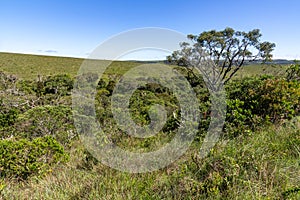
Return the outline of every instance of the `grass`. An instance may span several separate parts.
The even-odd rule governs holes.
[[[82,59],[72,58],[55,57],[49,56],[39,56],[22,54],[0,53],[0,69],[9,74],[13,74],[22,79],[35,79],[39,75],[48,75],[55,74],[68,73],[71,75],[75,75],[79,68],[83,60]]]
[[[280,76],[284,74],[286,69],[288,65],[259,65],[255,64],[257,65],[247,65],[243,67],[236,73],[235,78],[241,78],[249,76],[253,76],[261,74],[264,75],[269,75]]]
[[[37,75],[45,76],[59,74],[69,74],[74,77],[77,73],[84,59],[76,58],[63,57],[47,56],[42,56],[23,54],[4,53],[0,53],[0,70],[6,72],[6,73],[15,75],[19,78],[24,80],[35,79],[39,76]],[[112,74],[114,75],[123,74],[131,68],[141,64],[137,62],[129,62],[114,61],[108,68],[106,72],[107,75]]]
[[[58,74],[69,74],[75,77],[84,59],[76,58],[63,57],[47,56],[41,56],[24,54],[2,53],[0,51],[0,70],[5,72],[9,74],[13,74],[22,79],[36,79],[38,75],[44,76]],[[286,70],[286,66],[273,65],[247,65],[238,72],[235,77],[240,78],[247,76],[251,76],[259,74],[280,75]],[[123,74],[130,69],[139,65],[144,64],[139,62],[123,61],[115,61],[107,68],[106,75],[116,75]]]
[[[299,149],[300,141],[300,120],[295,118],[294,122],[287,122],[280,127],[275,126],[226,142],[219,142],[213,149],[208,157],[201,159],[197,157],[197,152],[200,146],[196,142],[188,153],[175,163],[162,170],[150,173],[140,174],[131,174],[117,171],[97,163],[91,170],[82,168],[83,148],[79,141],[74,145],[71,155],[71,160],[67,165],[59,166],[44,178],[40,179],[32,179],[26,183],[9,182],[2,191],[3,199],[120,199],[300,199],[300,166],[299,159],[300,153]]]

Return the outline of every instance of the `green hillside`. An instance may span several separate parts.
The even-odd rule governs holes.
[[[39,75],[45,76],[49,75],[62,74],[69,74],[72,76],[76,75],[84,59],[76,58],[63,57],[47,56],[34,55],[24,54],[4,53],[0,53],[0,70],[1,70],[10,74],[16,75],[19,79],[35,79]],[[137,65],[140,63],[130,62],[124,62],[115,61],[111,65],[107,70],[106,74],[116,74],[123,73],[132,67]]]
[[[6,53],[0,52],[0,70],[8,73],[16,75],[19,79],[35,79],[39,75],[45,76],[50,75],[61,74],[65,73],[75,77],[84,59],[78,58],[48,56],[46,56],[23,54]],[[255,64],[253,65],[248,65],[243,68],[237,73],[236,77],[238,78],[263,74],[282,75],[285,70],[287,65],[261,65]],[[141,62],[123,61],[114,61],[108,69],[107,68],[106,74],[122,74],[131,68],[138,65],[142,64]]]
[[[201,120],[197,127],[195,139],[185,154],[168,166],[153,172],[145,173],[131,173],[118,171],[107,166],[95,159],[80,138],[74,125],[73,114],[77,114],[72,107],[72,91],[78,86],[74,85],[75,77],[84,59],[0,53],[0,146],[0,199],[16,199],[20,200],[35,199],[121,199],[187,199],[191,200],[206,199],[300,199],[300,78],[299,65],[287,66],[256,65],[246,66],[225,86],[227,111],[221,138],[205,157],[200,157],[199,151],[211,121],[210,113],[211,99],[203,80],[190,76],[182,67],[175,67],[190,83],[199,104]],[[171,141],[180,125],[181,106],[173,91],[158,84],[150,83],[136,90],[130,98],[129,109],[133,122],[140,126],[150,125],[153,105],[159,105],[165,109],[166,113],[165,123],[156,135],[148,138],[137,138],[130,136],[116,124],[111,104],[114,89],[122,74],[132,68],[143,63],[140,62],[126,62],[116,61],[107,69],[105,77],[99,81],[96,89],[94,102],[96,117],[107,139],[99,132],[94,135],[105,142],[110,141],[126,150],[136,152],[152,152],[162,147]],[[90,111],[89,107],[84,100],[79,110]],[[293,76],[287,77],[286,69],[290,67]],[[78,78],[85,80],[94,77],[86,75]],[[81,127],[88,129],[92,127],[88,124]],[[82,114],[83,119],[90,117]],[[39,74],[43,79],[36,79]],[[181,91],[184,96],[186,91]],[[121,100],[127,96],[121,96]]]

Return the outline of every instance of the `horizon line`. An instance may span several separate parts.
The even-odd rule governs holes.
[[[4,51],[0,51],[0,54],[4,53],[9,54],[29,55],[36,56],[54,57],[65,58],[80,59],[84,60],[85,59],[89,59],[87,55],[87,57],[74,56],[68,55],[60,55],[42,54],[37,53],[21,52]],[[101,60],[112,61],[137,62],[151,62],[158,61],[156,62],[166,61],[166,59],[148,59],[150,60],[144,59],[143,60],[137,59],[114,59],[116,60],[102,58],[100,59],[90,59],[93,60]],[[272,61],[279,60],[294,61],[299,59],[296,58],[290,59],[286,58],[282,58],[276,57],[278,58],[273,58]],[[262,59],[259,59],[255,61],[258,61]],[[245,61],[247,61],[246,59]]]

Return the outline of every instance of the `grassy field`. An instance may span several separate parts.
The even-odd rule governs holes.
[[[276,124],[265,124],[254,131],[248,131],[232,138],[225,137],[216,144],[207,157],[199,158],[199,150],[201,146],[201,138],[194,141],[188,151],[179,160],[160,170],[149,173],[142,173],[134,174],[121,172],[108,167],[92,159],[86,151],[85,147],[78,138],[72,139],[70,143],[64,146],[70,158],[66,163],[60,163],[49,169],[45,175],[35,176],[23,181],[9,177],[2,177],[2,168],[0,164],[0,199],[14,199],[18,200],[37,199],[113,199],[188,199],[192,200],[209,199],[300,199],[300,117],[294,117],[289,120],[283,120]],[[1,137],[8,141],[14,140],[13,134],[19,134],[26,138],[26,130],[38,135],[43,131],[47,132],[51,128],[59,130],[57,134],[64,134],[69,131],[68,127],[73,125],[71,120],[61,110],[68,110],[71,104],[70,90],[65,93],[52,93],[46,89],[40,92],[38,82],[34,82],[39,74],[43,76],[62,74],[68,74],[74,78],[84,59],[43,56],[4,53],[0,53],[0,70],[8,74],[13,74],[22,80],[29,80],[29,83],[23,83],[23,93],[12,93],[8,90],[1,93],[1,105],[3,109],[10,109],[20,105],[18,116],[12,125],[1,125]],[[108,129],[116,134],[115,139],[117,144],[134,146],[137,142],[128,137],[122,142],[123,137],[120,132],[108,119],[112,114],[108,112],[110,100],[109,95],[109,84],[104,87],[99,89],[97,95],[103,97],[96,104],[97,113],[103,124],[107,123]],[[246,66],[236,75],[236,79],[252,76],[266,74],[280,76],[285,72],[287,66],[270,66],[253,65]],[[163,92],[158,97],[152,94],[150,90],[143,93],[135,99],[136,117],[147,108],[139,105],[147,101],[148,94],[154,103],[172,99]],[[112,63],[105,73],[111,77],[123,74],[128,70],[142,63],[136,62],[122,62],[118,61]],[[162,138],[162,134],[153,141],[158,143],[171,136]],[[149,140],[139,145],[152,148]],[[2,118],[6,117],[7,112],[0,112]],[[58,139],[66,140],[63,135],[59,135]],[[52,88],[49,82],[44,86]],[[55,115],[50,117],[51,111]],[[172,101],[170,107],[174,106]]]
[[[235,77],[237,78],[241,78],[249,76],[262,75],[271,75],[280,76],[284,75],[285,70],[287,69],[287,65],[247,65],[247,66],[240,68],[242,69],[238,71]]]
[[[0,53],[0,70],[10,74],[16,75],[18,78],[27,80],[30,79],[36,79],[38,75],[45,76],[49,75],[62,74],[69,74],[74,77],[77,73],[84,59],[76,58],[62,57],[46,56],[42,56],[22,54],[4,53]],[[114,61],[107,70],[105,74],[122,74],[131,68],[140,64],[141,63],[129,62],[124,62]]]
[[[66,73],[72,76],[76,75],[84,59],[64,57],[44,56],[30,55],[24,54],[2,53],[0,51],[0,70],[8,73],[16,75],[19,79],[36,79],[38,75],[47,76],[47,75],[62,74]],[[261,74],[281,75],[285,72],[286,66],[282,66],[262,65],[247,65],[238,72],[235,77],[239,78]],[[115,61],[107,68],[106,74],[123,74],[131,68],[142,64],[138,62],[133,62]]]

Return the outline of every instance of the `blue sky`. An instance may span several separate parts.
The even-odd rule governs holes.
[[[85,0],[18,0],[0,0],[0,52],[13,52],[80,57],[85,57],[96,48],[99,44],[115,34],[132,29],[147,27],[158,27],[172,29],[187,34],[197,34],[203,31],[214,29],[219,30],[229,27],[239,30],[248,31],[258,27],[263,35],[262,39],[276,43],[277,47],[274,52],[274,58],[300,59],[300,0],[282,0],[220,1],[211,0],[207,1],[195,0],[131,0],[126,1],[116,0],[99,1]]]

